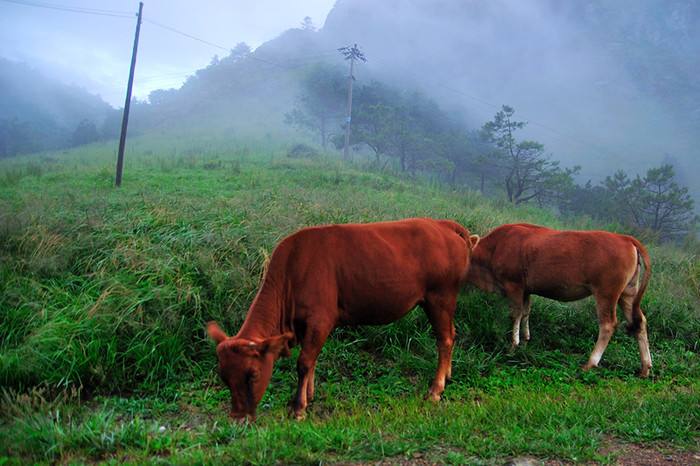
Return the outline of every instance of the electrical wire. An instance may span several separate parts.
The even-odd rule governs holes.
[[[193,40],[224,51],[230,52],[233,48],[224,46],[210,41],[173,27],[148,18],[144,18],[143,21]],[[246,58],[263,63],[278,67],[284,69],[289,69],[290,67],[274,61],[262,58],[249,54]],[[288,61],[311,58],[316,58],[328,55],[332,53],[338,53],[335,51],[326,51],[319,54],[303,57],[297,57],[287,60]]]
[[[127,18],[133,18],[135,13],[124,11],[106,10],[91,8],[78,7],[66,5],[53,4],[26,0],[0,0],[1,1],[18,5],[34,7],[68,12],[101,16],[105,16]]]

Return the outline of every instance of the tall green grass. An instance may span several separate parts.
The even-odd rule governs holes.
[[[648,315],[655,380],[639,383],[632,377],[639,364],[635,341],[618,331],[604,357],[604,369],[589,375],[578,371],[598,334],[591,300],[565,304],[535,298],[531,322],[533,338],[528,347],[513,354],[507,352],[510,327],[506,302],[496,296],[469,289],[459,299],[453,382],[445,393],[451,408],[426,408],[411,399],[422,394],[435,367],[435,344],[426,318],[419,310],[390,326],[337,330],[322,353],[319,369],[319,428],[329,436],[296,456],[281,446],[265,457],[257,450],[263,442],[296,442],[294,435],[312,435],[302,426],[267,427],[251,434],[219,425],[208,438],[203,433],[169,435],[166,445],[154,446],[154,424],[141,414],[133,413],[122,423],[123,413],[108,402],[93,417],[76,401],[51,402],[55,394],[78,389],[82,396],[135,395],[171,405],[179,397],[177,387],[207,381],[206,391],[223,391],[212,374],[216,357],[204,331],[204,322],[217,319],[232,334],[240,326],[258,285],[265,260],[282,237],[302,227],[326,223],[365,222],[423,216],[455,219],[480,235],[502,223],[525,221],[558,227],[600,228],[588,219],[561,220],[546,211],[483,198],[479,194],[364,169],[361,162],[346,166],[329,157],[317,160],[287,159],[283,148],[262,142],[230,150],[224,141],[147,138],[130,143],[123,188],[112,188],[112,147],[99,145],[0,163],[0,385],[8,390],[4,404],[12,426],[0,432],[0,442],[18,442],[12,450],[34,459],[33,452],[48,448],[45,460],[65,459],[75,452],[97,459],[125,450],[138,450],[138,459],[180,450],[195,439],[205,446],[239,434],[247,439],[242,450],[217,449],[224,459],[252,461],[306,461],[325,451],[323,458],[375,458],[395,452],[410,453],[411,438],[424,449],[436,442],[462,446],[456,455],[491,457],[524,450],[538,453],[593,458],[596,452],[582,443],[596,422],[611,418],[595,397],[605,393],[605,386],[587,392],[607,376],[624,381],[609,388],[625,413],[635,413],[633,396],[624,395],[624,383],[629,382],[638,396],[649,386],[651,403],[663,403],[662,388],[676,384],[691,388],[671,406],[652,410],[651,423],[697,401],[697,380],[700,375],[700,269],[696,252],[652,245],[653,278],[642,305]],[[541,448],[488,419],[496,414],[529,417],[522,434],[531,435],[539,421],[549,425],[547,436],[558,430],[547,410],[563,415],[577,446],[566,454],[566,438],[541,439]],[[280,414],[293,386],[294,361],[281,360],[262,406]],[[675,423],[656,438],[689,443],[699,428],[697,416],[684,414],[679,421],[691,433],[681,435]],[[647,433],[625,434],[625,429],[638,429],[644,415],[634,422],[615,417],[615,434],[642,440]],[[551,403],[535,406],[527,386],[551,387]],[[447,416],[447,422],[421,420],[414,429],[398,424],[436,413]],[[580,425],[573,419],[589,403],[601,412]],[[463,430],[494,431],[468,441],[453,423],[465,422]],[[372,405],[369,430],[360,428],[364,399]],[[472,414],[473,398],[489,397],[489,407]],[[16,399],[24,392],[30,399],[49,400],[37,405]],[[579,397],[582,404],[564,405],[561,396]],[[336,413],[348,428],[337,425],[323,409]],[[500,391],[524,404],[519,407],[500,398]],[[369,432],[374,440],[369,447],[357,438]],[[224,402],[225,394],[207,398]],[[408,414],[398,415],[405,401]]]

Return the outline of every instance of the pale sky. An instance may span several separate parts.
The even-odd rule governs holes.
[[[138,9],[138,0],[0,0],[0,57],[26,62],[45,74],[84,88],[117,107],[123,106],[135,28],[135,14]],[[335,0],[209,0],[199,1],[173,0],[145,0],[133,95],[144,100],[153,89],[179,87],[189,74],[207,65],[214,55],[224,56],[226,52],[206,44],[192,40],[147,22],[149,19],[225,47],[232,48],[239,42],[247,42],[253,49],[290,28],[298,27],[305,16],[310,16],[317,27],[321,27]],[[133,12],[133,17],[119,17],[85,14],[32,6],[27,4],[106,10],[117,12]]]

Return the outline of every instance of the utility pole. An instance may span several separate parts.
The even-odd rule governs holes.
[[[350,70],[348,78],[348,86],[347,109],[346,117],[345,138],[344,149],[343,156],[344,160],[349,160],[349,148],[350,132],[352,109],[352,104],[353,82],[355,79],[353,74],[354,70],[354,63],[356,59],[366,63],[366,58],[355,43],[352,47],[348,46],[339,48],[338,50],[345,58],[345,59],[350,61]]]
[[[123,165],[125,145],[129,114],[132,91],[138,45],[140,29],[142,17],[143,2],[139,2],[139,8],[131,61],[126,97],[123,114],[120,138],[118,151],[115,183],[116,187],[120,187],[122,179]]]

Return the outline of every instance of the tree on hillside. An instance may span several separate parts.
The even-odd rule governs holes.
[[[96,127],[95,123],[87,119],[83,119],[78,125],[74,131],[72,135],[71,142],[72,146],[76,146],[81,145],[88,144],[95,141],[99,139],[99,134]]]
[[[113,109],[109,112],[108,112],[100,128],[100,135],[102,140],[115,139],[119,137],[120,133],[122,118],[122,109]],[[150,94],[149,97],[150,100]]]
[[[11,119],[0,119],[0,157],[5,157],[23,153],[30,153],[41,149],[36,134],[30,122],[20,121],[16,118]]]
[[[559,162],[550,160],[544,153],[544,145],[538,142],[529,140],[517,141],[514,135],[516,131],[525,127],[526,123],[513,120],[514,108],[504,105],[501,110],[497,112],[493,120],[486,123],[482,128],[482,134],[485,140],[495,145],[498,150],[492,153],[492,163],[503,170],[503,184],[508,200],[517,205],[534,199],[542,204],[551,201],[553,196],[558,196],[561,189],[573,185],[572,175],[578,171],[578,167],[564,170],[559,167]]]
[[[459,140],[453,136],[458,132],[450,123],[449,118],[433,101],[418,93],[404,93],[378,82],[373,82],[357,89],[354,98],[352,145],[356,147],[364,145],[372,150],[379,165],[382,156],[396,159],[401,170],[415,174],[419,171],[428,172],[451,178],[455,170],[455,159],[465,152],[457,148]],[[342,146],[341,137],[333,141],[338,147]]]
[[[500,187],[500,183],[505,175],[504,169],[498,164],[493,162],[500,156],[498,148],[495,148],[485,137],[482,130],[470,131],[467,135],[467,140],[469,144],[469,149],[466,153],[463,162],[465,171],[476,177],[480,192],[484,195],[487,191],[487,182],[489,186],[495,184]]]
[[[583,185],[574,185],[570,191],[568,196],[560,200],[557,206],[560,213],[570,216],[587,215],[595,219],[605,221],[615,220],[619,222],[623,221],[617,215],[618,213],[614,206],[610,193],[602,184],[595,185],[589,180]]]
[[[343,111],[345,78],[340,71],[336,68],[325,65],[320,65],[312,69],[302,81],[300,94],[297,105],[285,115],[285,123],[313,132],[319,136],[322,147],[326,150],[329,137],[337,126],[337,122]]]
[[[24,121],[17,118],[0,119],[0,157],[11,156],[19,154],[25,154],[58,147],[66,147],[69,140],[69,133],[63,128],[57,126],[54,120],[37,116],[34,120]]]
[[[148,98],[148,102],[153,105],[163,105],[176,100],[177,96],[177,89],[172,88],[168,89],[157,89],[149,93]]]
[[[301,24],[301,29],[305,31],[312,31],[310,32],[316,31],[316,28],[311,17],[309,16],[305,16],[302,21]]]
[[[649,169],[644,177],[638,176],[632,180],[623,172],[619,171],[612,177],[605,178],[605,187],[619,209],[624,209],[627,222],[639,229],[647,229],[655,232],[663,239],[670,239],[680,237],[691,231],[697,219],[694,213],[694,203],[686,187],[681,187],[676,183],[674,171],[672,165],[663,165],[657,168]]]
[[[220,61],[238,62],[242,59],[247,57],[251,52],[251,47],[247,43],[243,42],[239,42],[231,51],[229,55]]]
[[[638,176],[632,180],[624,171],[619,170],[595,187],[589,182],[583,186],[576,186],[571,195],[560,210],[565,213],[576,215],[584,214],[603,221],[614,221],[637,231],[650,231],[663,240],[678,239],[695,229],[697,218],[694,214],[694,203],[686,188],[678,185],[672,165],[665,164],[659,167],[648,170],[644,177]]]

